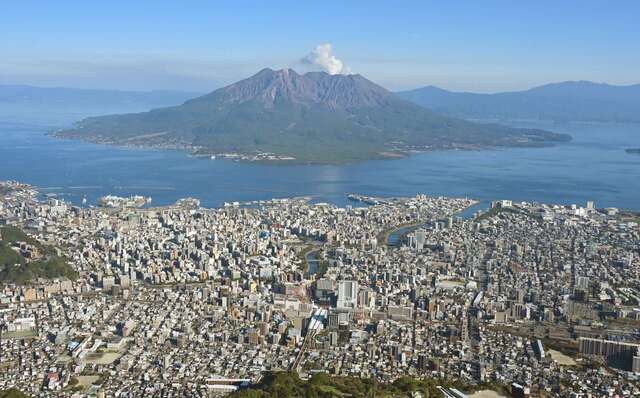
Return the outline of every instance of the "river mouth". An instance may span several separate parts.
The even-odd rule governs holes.
[[[386,241],[387,246],[394,247],[400,247],[405,240],[407,235],[408,234],[419,228],[427,226],[428,222],[415,225],[402,227],[396,229],[388,235],[387,242]]]
[[[434,222],[427,222],[423,223],[418,223],[405,226],[401,226],[388,233],[386,241],[387,246],[394,247],[400,247],[406,239],[406,236],[410,233],[420,228],[431,228],[433,223]],[[490,203],[482,201],[476,203],[460,212],[455,214],[454,217],[458,217],[467,220],[475,218],[478,212],[485,211],[490,207]]]

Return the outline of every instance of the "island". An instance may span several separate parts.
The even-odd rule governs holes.
[[[292,163],[338,163],[377,159],[395,159],[412,153],[443,149],[478,149],[498,147],[538,147],[571,140],[570,136],[537,129],[519,129],[496,124],[476,123],[439,114],[401,98],[360,75],[332,75],[322,72],[311,72],[301,75],[290,69],[275,71],[267,68],[251,77],[190,100],[179,106],[155,109],[148,112],[87,118],[77,123],[72,128],[52,133],[56,137],[88,141],[103,144],[142,147],[185,149],[202,158],[213,159],[221,157],[244,161]]]
[[[629,148],[625,150],[626,153],[633,154],[640,154],[640,148]]]

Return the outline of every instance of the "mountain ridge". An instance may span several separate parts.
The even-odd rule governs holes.
[[[626,85],[614,85],[583,80],[550,83],[520,91],[501,92],[488,94],[480,93],[451,91],[435,86],[427,86],[411,90],[397,92],[398,95],[419,105],[450,116],[470,119],[517,119],[521,118],[565,121],[640,122],[640,84]]]
[[[157,109],[141,113],[87,118],[77,123],[74,128],[57,132],[56,136],[109,144],[187,148],[202,154],[236,153],[242,158],[260,160],[270,154],[277,159],[285,158],[305,162],[357,161],[423,150],[457,148],[473,149],[500,146],[540,146],[552,142],[569,140],[567,136],[534,129],[518,129],[492,124],[479,124],[440,115],[403,99],[360,75],[330,75],[324,72],[309,72],[301,75],[291,69],[274,70],[266,68],[252,76],[199,97],[188,100],[181,105]]]
[[[276,100],[284,99],[308,105],[313,104],[322,104],[333,109],[349,107],[376,106],[389,105],[386,89],[367,80],[359,74],[341,75],[330,75],[324,72],[308,72],[302,75],[291,69],[274,70],[270,68],[264,68],[252,77],[229,85],[221,89],[226,95],[226,100],[233,102],[243,102],[251,100],[260,100],[264,105],[272,106]],[[195,102],[208,100],[220,90],[218,90],[186,102]]]

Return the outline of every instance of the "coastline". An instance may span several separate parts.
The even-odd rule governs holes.
[[[185,152],[191,157],[206,160],[213,160],[222,159],[237,162],[274,165],[294,166],[301,165],[346,165],[379,160],[395,160],[404,159],[417,154],[425,154],[444,151],[491,151],[501,149],[507,149],[530,148],[534,149],[552,147],[572,141],[573,137],[567,134],[561,134],[567,139],[560,139],[553,141],[530,141],[508,145],[451,144],[439,146],[396,148],[383,149],[377,152],[369,153],[370,156],[335,160],[311,160],[297,159],[294,154],[280,155],[270,152],[220,152],[187,143],[175,144],[170,143],[164,144],[138,144],[133,142],[93,139],[89,137],[66,136],[58,134],[63,130],[59,130],[44,133],[51,139],[75,141],[97,145],[128,149],[159,150],[172,150]]]

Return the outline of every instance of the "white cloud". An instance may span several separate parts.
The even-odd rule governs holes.
[[[332,45],[329,43],[325,43],[319,45],[312,51],[303,58],[301,59],[301,63],[309,65],[315,65],[332,75],[339,74],[347,74],[351,73],[350,68],[345,65],[342,60],[338,59],[333,53]]]

